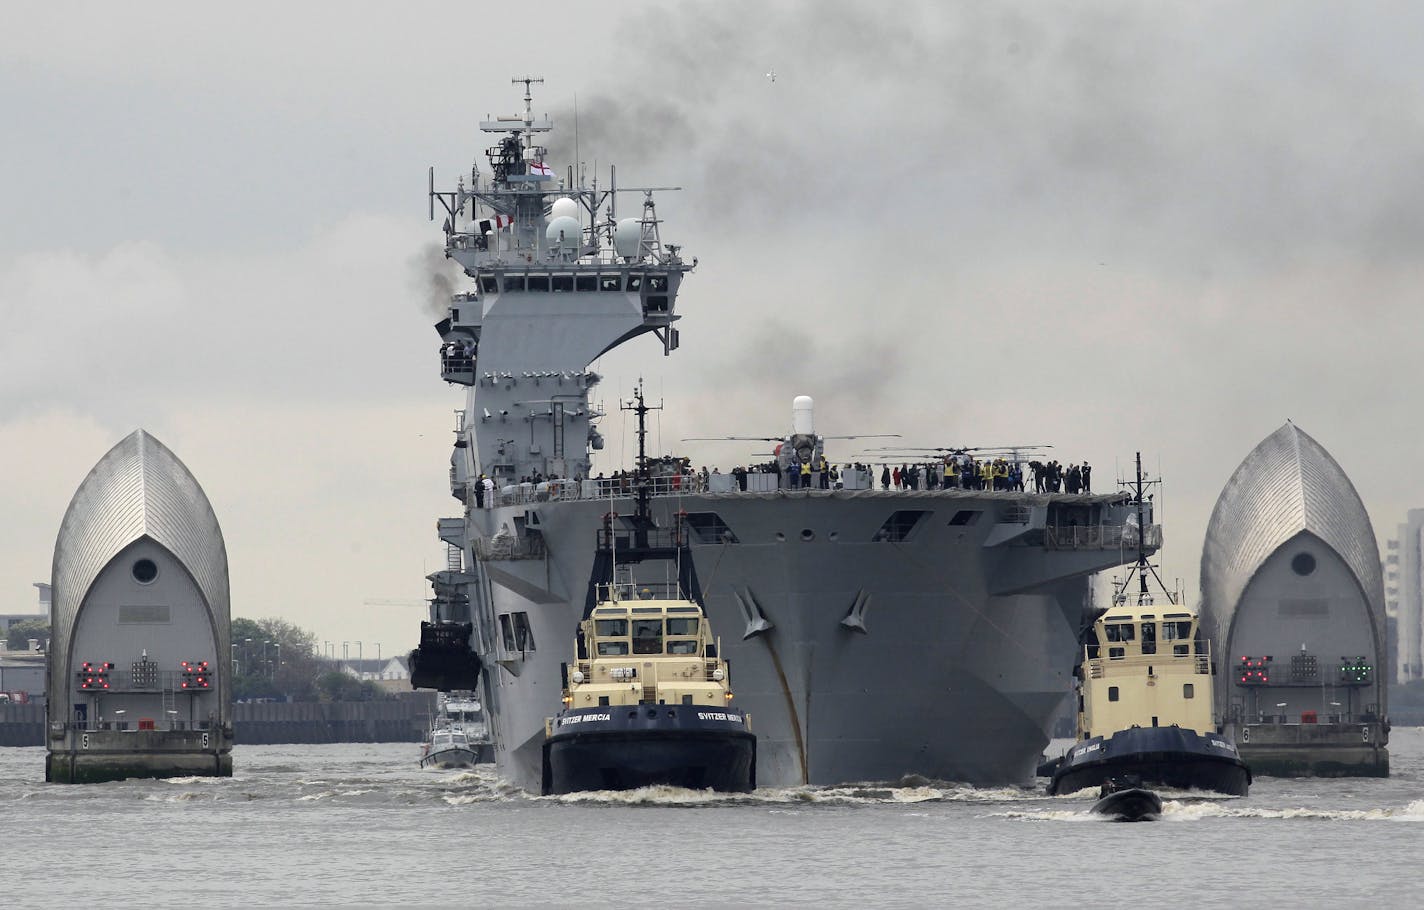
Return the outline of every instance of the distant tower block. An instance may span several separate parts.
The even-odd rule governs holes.
[[[1216,693],[1218,715],[1254,773],[1281,776],[1387,776],[1388,770],[1386,703],[1388,676],[1383,579],[1376,539],[1365,507],[1339,464],[1310,436],[1289,422],[1261,442],[1233,473],[1215,505],[1204,543],[1201,580],[1203,619],[1217,643]]]
[[[223,535],[208,499],[194,477],[169,449],[140,429],[116,445],[91,470],[72,498],[58,534],[53,563],[52,641],[49,660],[47,781],[73,783],[142,777],[231,776],[230,612],[228,566]]]

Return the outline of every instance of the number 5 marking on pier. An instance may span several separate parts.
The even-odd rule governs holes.
[[[90,740],[89,735],[86,731],[82,736],[81,740],[82,748],[86,750],[90,748]]]
[[[209,745],[209,734],[205,732],[201,737],[201,748],[207,749]]]

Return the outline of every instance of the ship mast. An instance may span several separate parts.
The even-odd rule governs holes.
[[[1160,479],[1149,479],[1144,475],[1140,450],[1135,456],[1135,478],[1122,484],[1134,495],[1130,503],[1136,507],[1137,529],[1136,560],[1115,592],[1113,600],[1117,604],[1127,603],[1128,588],[1134,576],[1138,579],[1137,605],[1151,605],[1152,599],[1148,577],[1153,577],[1171,604],[1178,604],[1177,595],[1168,589],[1157,571],[1157,567],[1149,561],[1147,546],[1147,518],[1148,504],[1151,498],[1146,492],[1151,486],[1160,484]]]
[[[650,410],[662,410],[662,404],[651,406],[646,403],[643,388],[643,380],[640,376],[631,401],[620,402],[620,410],[636,412],[638,445],[637,468],[635,474],[635,485],[637,496],[634,531],[636,546],[648,547],[648,528],[652,526],[650,503],[652,481],[646,451],[646,416]]]

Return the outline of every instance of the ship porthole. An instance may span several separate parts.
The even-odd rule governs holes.
[[[808,542],[814,540],[815,536],[814,532],[810,529],[803,529],[800,535],[802,540]]]
[[[144,557],[134,562],[131,568],[132,577],[141,584],[150,584],[158,577],[158,566],[151,560]]]
[[[828,539],[832,542],[837,542],[839,538],[839,534],[837,531],[833,531],[828,534]]]
[[[784,542],[786,538],[784,532],[776,532],[775,539],[779,542]]]
[[[1301,576],[1308,576],[1314,572],[1317,564],[1315,558],[1309,553],[1302,552],[1294,556],[1291,562],[1291,567],[1294,572]]]

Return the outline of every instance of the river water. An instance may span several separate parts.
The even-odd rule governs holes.
[[[1090,817],[1091,795],[1048,797],[1033,788],[980,789],[941,782],[763,790],[737,797],[664,789],[538,798],[504,786],[487,767],[472,772],[420,770],[414,744],[238,746],[233,779],[190,778],[74,786],[44,785],[42,748],[0,748],[1,907],[232,907],[321,905],[401,907],[801,904],[904,906],[1391,907],[1418,905],[1414,880],[1424,838],[1424,728],[1397,728],[1391,737],[1393,777],[1382,780],[1258,779],[1244,799],[1170,793],[1159,823],[1116,824]]]

